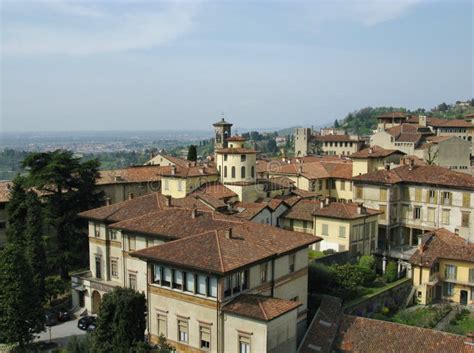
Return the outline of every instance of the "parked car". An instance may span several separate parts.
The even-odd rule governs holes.
[[[84,316],[79,320],[77,325],[79,329],[86,331],[91,324],[95,324],[96,318],[97,317],[91,316]]]
[[[58,320],[62,322],[69,321],[71,318],[70,313],[66,310],[59,310],[58,313]]]
[[[52,311],[47,311],[45,315],[45,325],[48,326],[53,326],[57,324],[58,322],[58,317],[57,312],[50,310]]]

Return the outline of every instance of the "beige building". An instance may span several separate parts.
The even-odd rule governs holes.
[[[327,155],[344,156],[349,156],[354,153],[362,149],[365,144],[364,140],[357,136],[345,134],[336,134],[332,135],[320,135],[314,136],[314,140],[318,143],[320,143],[323,154]]]
[[[417,291],[417,299],[420,304],[430,304],[442,300],[447,300],[458,304],[465,305],[474,304],[474,243],[466,243],[465,239],[457,235],[444,229],[438,229],[424,235],[416,251],[410,259],[413,269],[413,283]]]
[[[377,146],[371,146],[373,147],[366,148],[358,152],[352,154],[350,158],[352,159],[352,175],[356,176],[383,169],[387,166],[391,166],[400,164],[400,160],[406,154],[400,151],[391,149],[387,149]]]
[[[178,157],[176,157],[159,153],[144,164],[147,165],[168,166],[173,166],[186,167],[188,163],[189,162],[185,160]]]
[[[97,312],[102,296],[116,286],[131,287],[146,294],[148,302],[148,332],[153,342],[162,334],[181,352],[296,352],[297,338],[303,336],[306,326],[308,266],[308,247],[320,238],[248,221],[215,212],[195,198],[170,199],[156,193],[82,213],[82,217],[89,219],[90,271],[72,276],[73,304],[87,308],[88,312]]]
[[[379,131],[391,128],[395,126],[399,125],[403,123],[406,123],[411,116],[411,114],[404,112],[392,112],[383,114],[377,116],[377,130]]]
[[[422,158],[426,163],[436,165],[457,171],[471,174],[471,161],[470,159],[472,142],[453,136],[431,136],[426,139],[425,143],[418,148],[422,153]]]
[[[418,240],[423,234],[442,227],[454,233],[458,234],[467,241],[474,241],[473,223],[474,219],[474,205],[472,200],[474,196],[474,177],[437,166],[418,166],[410,164],[391,169],[385,169],[352,178],[354,182],[354,201],[363,203],[367,207],[378,209],[382,212],[379,216],[379,241],[378,248],[381,254],[388,250],[388,256],[399,259],[399,271],[407,269],[410,276],[410,266],[408,261],[415,251]]]

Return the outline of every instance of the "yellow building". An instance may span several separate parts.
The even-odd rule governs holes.
[[[86,308],[89,313],[96,313],[103,295],[117,286],[130,287],[146,294],[148,302],[148,331],[153,342],[162,333],[181,352],[290,352],[295,352],[298,338],[305,333],[307,315],[308,247],[320,238],[247,221],[215,212],[197,198],[190,196],[175,200],[157,193],[84,212],[79,215],[89,221],[90,270],[72,276],[73,305]]]
[[[352,166],[352,175],[356,176],[383,169],[388,165],[396,164],[400,164],[400,160],[406,154],[400,151],[391,149],[387,149],[377,146],[366,148],[357,152],[352,154],[350,157],[353,161]]]
[[[205,164],[199,165],[188,163],[188,166],[182,167],[173,165],[171,166],[162,168],[161,173],[161,191],[163,195],[168,195],[174,198],[183,198],[198,189],[203,185],[217,181],[219,177],[216,169]]]
[[[446,300],[464,305],[474,304],[474,244],[470,243],[466,243],[465,239],[443,228],[425,234],[422,239],[415,253],[410,259],[412,265],[413,283],[416,288],[418,302],[422,304],[429,304],[441,300]]]
[[[351,203],[340,203],[315,200],[301,200],[281,216],[280,224],[286,229],[302,232],[309,233],[322,238],[322,241],[314,245],[314,249],[322,251],[331,249],[337,252],[350,251],[351,256],[369,255],[376,250],[378,239],[378,217],[380,211],[373,209],[368,209],[362,205]]]

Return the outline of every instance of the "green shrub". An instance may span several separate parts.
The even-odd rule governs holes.
[[[362,255],[358,262],[359,266],[363,267],[367,269],[375,271],[375,263],[376,265],[375,259],[373,255],[364,255],[363,257]]]
[[[333,275],[338,287],[341,296],[346,298],[354,295],[358,292],[359,288],[364,282],[364,275],[358,266],[351,264],[345,264],[341,265],[335,265],[331,266]]]
[[[308,255],[309,259],[311,260],[323,257],[325,256],[323,252],[318,251],[314,250],[309,250]]]
[[[396,263],[392,261],[391,261],[387,264],[386,268],[385,275],[384,274],[385,280],[389,283],[391,283],[397,280],[398,278],[398,267]]]
[[[362,267],[360,264],[356,266],[357,268],[363,276],[363,284],[366,285],[373,283],[376,278],[376,274],[375,271],[365,267]]]

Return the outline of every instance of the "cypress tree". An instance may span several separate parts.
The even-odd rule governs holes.
[[[6,208],[7,216],[7,225],[6,236],[7,242],[17,242],[23,243],[24,239],[24,235],[26,228],[26,216],[27,212],[26,199],[26,192],[23,185],[24,181],[23,177],[17,176],[13,181],[13,185],[10,191],[10,198]]]

